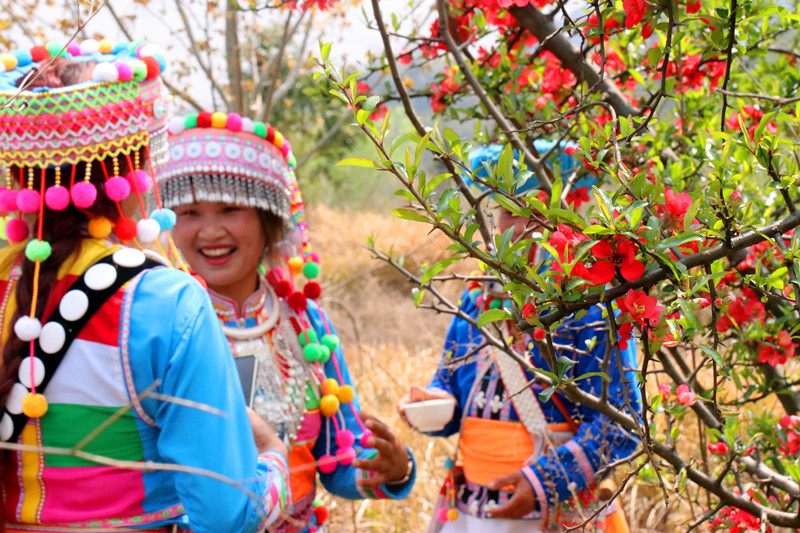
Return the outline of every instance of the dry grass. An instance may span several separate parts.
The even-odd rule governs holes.
[[[323,271],[323,304],[339,332],[363,408],[376,415],[389,425],[414,452],[419,472],[416,485],[409,499],[402,502],[384,501],[349,501],[323,495],[331,510],[331,531],[336,533],[355,532],[424,532],[444,475],[443,461],[454,450],[454,439],[431,439],[409,430],[396,415],[395,404],[412,383],[427,383],[435,370],[450,317],[415,308],[410,295],[411,284],[393,269],[371,258],[366,248],[366,236],[374,235],[378,249],[393,250],[393,255],[407,254],[406,264],[413,272],[420,263],[431,263],[446,256],[447,239],[439,235],[427,235],[424,225],[397,220],[389,214],[338,212],[319,206],[308,212],[313,246],[321,255]],[[686,531],[694,516],[699,516],[706,510],[688,505],[686,497],[693,497],[692,487],[684,488],[680,496],[669,486],[670,504],[666,506],[656,481],[644,479],[628,485],[620,500],[635,533]],[[697,456],[698,429],[686,427],[680,445]],[[448,296],[457,299],[462,288],[452,282]],[[454,268],[463,273],[474,270],[474,264],[459,264]],[[652,392],[656,393],[658,384],[654,382]],[[615,474],[621,480],[624,470]]]

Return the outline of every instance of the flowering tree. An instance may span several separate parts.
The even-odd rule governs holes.
[[[330,45],[321,45],[319,65],[376,149],[376,158],[342,161],[394,175],[409,206],[394,211],[398,217],[430,226],[451,239],[451,256],[418,272],[404,271],[416,284],[413,294],[418,306],[459,315],[458,305],[442,296],[441,285],[456,278],[440,274],[445,267],[465,258],[479,259],[485,272],[473,279],[500,279],[509,294],[509,306],[486,311],[474,324],[483,330],[486,340],[525,364],[509,347],[494,323],[512,318],[538,341],[545,354],[555,354],[551,331],[566,317],[598,304],[605,309],[606,327],[615,344],[604,361],[605,368],[619,360],[614,354],[635,336],[641,354],[638,372],[645,401],[641,411],[613,408],[605,397],[586,394],[569,370],[573,362],[551,360],[550,369],[534,370],[548,395],[556,390],[605,414],[642,438],[642,451],[629,460],[623,485],[646,469],[658,478],[664,499],[684,505],[684,530],[701,526],[742,531],[800,527],[800,397],[795,349],[800,335],[800,248],[798,198],[798,41],[796,5],[758,0],[626,0],[577,5],[546,0],[434,0],[425,22],[382,13],[378,0],[372,0],[372,24],[382,35],[386,52],[375,67],[390,72],[394,83],[383,99],[397,99],[417,132],[395,139],[372,115],[382,98],[358,92],[358,75],[328,62]],[[543,232],[515,242],[509,232],[494,236],[489,201],[537,222]],[[469,170],[468,152],[486,141],[505,145],[497,164],[484,165],[484,179]],[[413,94],[402,77],[419,68],[439,70],[430,86]],[[580,161],[569,173],[545,162],[561,149]],[[445,167],[440,175],[427,176],[419,165],[427,152]],[[413,105],[423,97],[428,100],[437,122],[425,125]],[[465,139],[451,128],[468,120],[475,124],[475,138]],[[540,190],[516,195],[517,188],[534,176]],[[533,147],[537,138],[559,142],[542,154]],[[375,255],[403,270],[402,261],[372,247]],[[534,245],[547,251],[547,260],[531,261]],[[407,12],[414,18],[425,12],[422,5]],[[468,186],[469,181],[481,184],[480,193]]]

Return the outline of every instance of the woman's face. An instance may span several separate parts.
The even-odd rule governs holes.
[[[520,216],[515,216],[506,208],[499,206],[498,208],[497,227],[500,234],[504,233],[508,228],[513,227],[513,240],[517,240],[521,238],[531,238],[531,234],[535,231],[540,231],[540,228],[534,219]]]
[[[241,303],[257,288],[258,264],[266,245],[266,238],[256,208],[238,206],[221,202],[200,202],[175,207],[177,222],[173,230],[175,241],[194,272],[204,278],[210,289]]]

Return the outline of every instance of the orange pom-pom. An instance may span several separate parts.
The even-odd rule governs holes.
[[[334,416],[339,408],[340,402],[335,394],[329,394],[324,396],[320,400],[320,412],[323,416],[330,417]]]
[[[294,256],[288,260],[288,264],[293,275],[297,276],[301,274],[304,263],[302,258],[298,256]]]
[[[48,403],[44,395],[37,393],[32,393],[28,392],[22,399],[22,409],[24,414],[30,418],[41,418],[48,411]]]
[[[349,385],[341,385],[335,394],[340,403],[349,403],[354,399],[355,395],[354,389]]]
[[[98,217],[89,221],[88,227],[88,231],[91,237],[98,239],[104,239],[110,234],[113,228],[112,222],[107,217]]]

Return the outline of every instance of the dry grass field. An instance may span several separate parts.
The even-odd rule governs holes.
[[[410,293],[412,285],[392,268],[372,258],[366,247],[366,237],[374,234],[377,248],[406,256],[405,266],[414,271],[420,263],[430,263],[445,256],[446,238],[436,234],[428,235],[422,224],[398,220],[390,215],[365,212],[337,212],[322,206],[308,211],[312,246],[321,255],[323,283],[322,303],[339,333],[363,409],[376,415],[389,425],[414,452],[418,467],[417,483],[409,499],[402,501],[346,501],[321,492],[331,511],[330,532],[335,533],[424,532],[445,472],[443,463],[455,446],[455,439],[431,439],[409,430],[396,414],[395,403],[413,383],[426,384],[435,370],[450,317],[415,308]],[[674,487],[667,487],[671,502],[666,506],[653,474],[627,486],[620,500],[629,519],[632,533],[685,532],[693,521],[708,509],[708,505],[690,505],[687,500],[695,499],[694,489],[689,485],[676,494]],[[680,442],[696,456],[699,436],[696,428],[685,427]],[[447,290],[449,297],[458,298],[463,288],[452,282]],[[458,264],[454,270],[465,274],[475,269],[475,264]],[[626,469],[621,467],[615,476],[622,480]],[[653,393],[659,385],[653,382]]]

